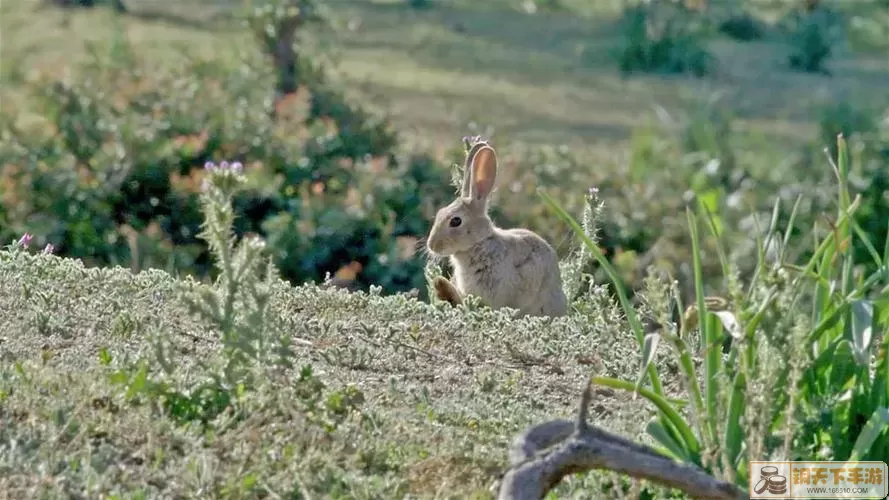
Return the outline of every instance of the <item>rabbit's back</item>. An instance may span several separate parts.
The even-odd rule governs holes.
[[[455,284],[460,291],[478,296],[491,308],[508,307],[519,309],[523,314],[536,315],[559,316],[566,314],[566,300],[562,290],[557,253],[544,239],[531,231],[517,228],[508,230],[496,229],[491,237],[484,240],[468,252],[451,258],[455,268]]]

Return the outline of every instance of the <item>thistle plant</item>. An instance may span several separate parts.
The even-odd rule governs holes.
[[[17,241],[17,246],[21,248],[26,249],[28,248],[33,237],[30,233],[26,233]]]
[[[562,278],[564,293],[570,300],[578,296],[584,288],[584,283],[592,283],[592,276],[584,271],[593,263],[593,256],[586,245],[582,244],[570,257],[560,261],[560,270]],[[594,244],[598,244],[598,233],[604,210],[604,202],[600,199],[598,187],[590,187],[585,195],[585,199],[580,228],[583,234]]]
[[[246,181],[242,164],[223,162],[217,165],[209,161],[205,166],[207,177],[203,184],[200,199],[204,220],[199,237],[207,242],[219,273],[214,286],[185,291],[183,298],[192,310],[219,330],[226,365],[223,370],[224,378],[229,384],[243,383],[251,363],[290,368],[292,355],[289,337],[268,320],[271,294],[280,279],[271,257],[265,256],[265,242],[257,236],[249,236],[236,243],[233,227],[235,216],[232,200]]]
[[[189,379],[183,383],[171,383],[158,375],[158,365],[172,381],[178,364],[173,362],[168,336],[163,331],[152,338],[154,357],[111,373],[110,381],[124,387],[128,397],[143,394],[161,403],[167,413],[181,421],[199,420],[206,423],[234,403],[245,391],[254,387],[256,369],[292,367],[291,337],[270,320],[270,297],[280,283],[277,271],[270,258],[265,258],[265,242],[257,236],[246,237],[237,243],[233,230],[235,215],[231,201],[246,182],[242,164],[223,162],[217,165],[208,161],[200,199],[204,219],[199,236],[208,243],[219,276],[210,287],[190,280],[181,285],[180,296],[193,314],[197,314],[221,335],[222,357],[212,356],[197,363],[199,381]]]
[[[6,247],[8,251],[12,252],[19,251],[26,251],[30,249],[34,237],[31,233],[26,232],[17,240]],[[52,254],[55,250],[54,244],[47,243],[40,253],[45,254]]]

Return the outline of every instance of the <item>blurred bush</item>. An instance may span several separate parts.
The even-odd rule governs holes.
[[[819,73],[829,73],[826,64],[833,52],[832,46],[840,40],[839,28],[841,20],[839,14],[823,5],[816,4],[806,9],[791,11],[786,22],[789,26],[791,51],[788,57],[789,66],[794,69],[807,72]]]
[[[424,9],[429,8],[433,6],[432,0],[407,0],[408,7],[419,9]]]
[[[750,41],[760,39],[765,35],[766,28],[764,23],[742,6],[738,6],[738,10],[726,18],[719,22],[718,28],[720,32],[736,40],[743,41]]]
[[[97,55],[64,77],[48,72],[28,84],[38,103],[42,126],[18,127],[13,119],[4,119],[0,149],[0,237],[5,242],[26,231],[34,234],[39,244],[51,241],[62,255],[81,258],[90,265],[128,265],[136,270],[152,267],[204,275],[212,271],[206,246],[197,237],[202,221],[197,196],[205,173],[202,167],[206,161],[243,161],[250,186],[236,198],[236,232],[264,234],[284,278],[298,282],[323,279],[326,273],[338,273],[362,288],[375,283],[390,292],[422,287],[422,259],[415,250],[437,206],[453,193],[448,171],[425,156],[404,151],[388,124],[364,112],[324,79],[324,70],[306,54],[300,54],[297,90],[285,95],[274,96],[278,74],[254,50],[232,64],[222,63],[223,58],[204,59],[185,56],[176,70],[157,65],[125,46],[93,53],[116,54],[113,60]]]
[[[705,47],[706,17],[680,3],[669,0],[654,0],[628,6],[624,10],[620,25],[623,36],[623,42],[616,55],[621,72],[686,73],[702,76],[712,69],[713,58]]]

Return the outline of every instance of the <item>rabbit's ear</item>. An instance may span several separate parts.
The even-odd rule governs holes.
[[[498,160],[494,149],[485,143],[476,153],[472,159],[471,167],[472,181],[470,187],[471,197],[473,201],[482,201],[487,199],[494,186],[496,177]]]
[[[467,198],[471,196],[472,170],[473,161],[476,155],[482,148],[487,146],[484,142],[477,142],[467,151],[464,166],[463,184],[461,192],[462,197]]]

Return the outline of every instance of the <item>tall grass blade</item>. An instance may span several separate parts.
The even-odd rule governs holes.
[[[637,377],[636,384],[637,391],[640,388],[656,355],[657,347],[661,336],[657,333],[650,333],[645,336],[642,351],[642,361],[639,373]]]
[[[744,430],[741,425],[741,418],[743,414],[746,398],[745,394],[746,382],[745,376],[743,372],[739,372],[735,375],[734,379],[726,417],[723,444],[724,448],[724,452],[730,463],[736,463],[741,453],[741,446],[743,442],[744,434]]]
[[[856,220],[852,219],[851,221],[853,230],[860,241],[864,244],[866,249],[875,263],[877,267],[881,267],[884,261],[878,252],[867,234]]]
[[[687,462],[692,462],[691,457],[659,422],[653,421],[648,424],[646,428],[649,434],[669,452],[674,458]]]
[[[790,238],[793,233],[798,210],[802,200],[802,195],[798,195],[794,204],[786,227],[781,249],[781,253],[779,258],[779,262],[784,263],[785,261],[785,253],[790,243]]]
[[[704,344],[704,400],[706,414],[702,416],[706,429],[701,429],[701,435],[707,437],[705,442],[710,444],[715,443],[717,434],[716,426],[719,389],[717,379],[721,357],[721,351],[718,347],[713,325],[709,319],[705,299],[700,244],[696,217],[690,208],[686,206],[686,212],[692,244],[692,252],[694,284],[699,321],[700,334]]]
[[[690,455],[696,462],[699,458],[700,446],[691,429],[685,422],[678,412],[672,407],[666,399],[650,390],[642,388],[637,392],[657,407],[660,412],[673,427],[678,431],[682,441],[681,445]],[[637,390],[632,383],[608,377],[592,377],[592,384],[623,390],[630,392],[636,392]]]
[[[870,348],[873,337],[873,325],[874,319],[873,302],[866,300],[856,300],[851,303],[852,335],[855,359],[859,366],[867,366],[870,360]]]
[[[856,440],[851,454],[849,460],[853,461],[860,460],[867,456],[874,444],[880,436],[884,434],[889,440],[889,408],[885,407],[881,407],[876,410],[864,426],[861,432]]]

